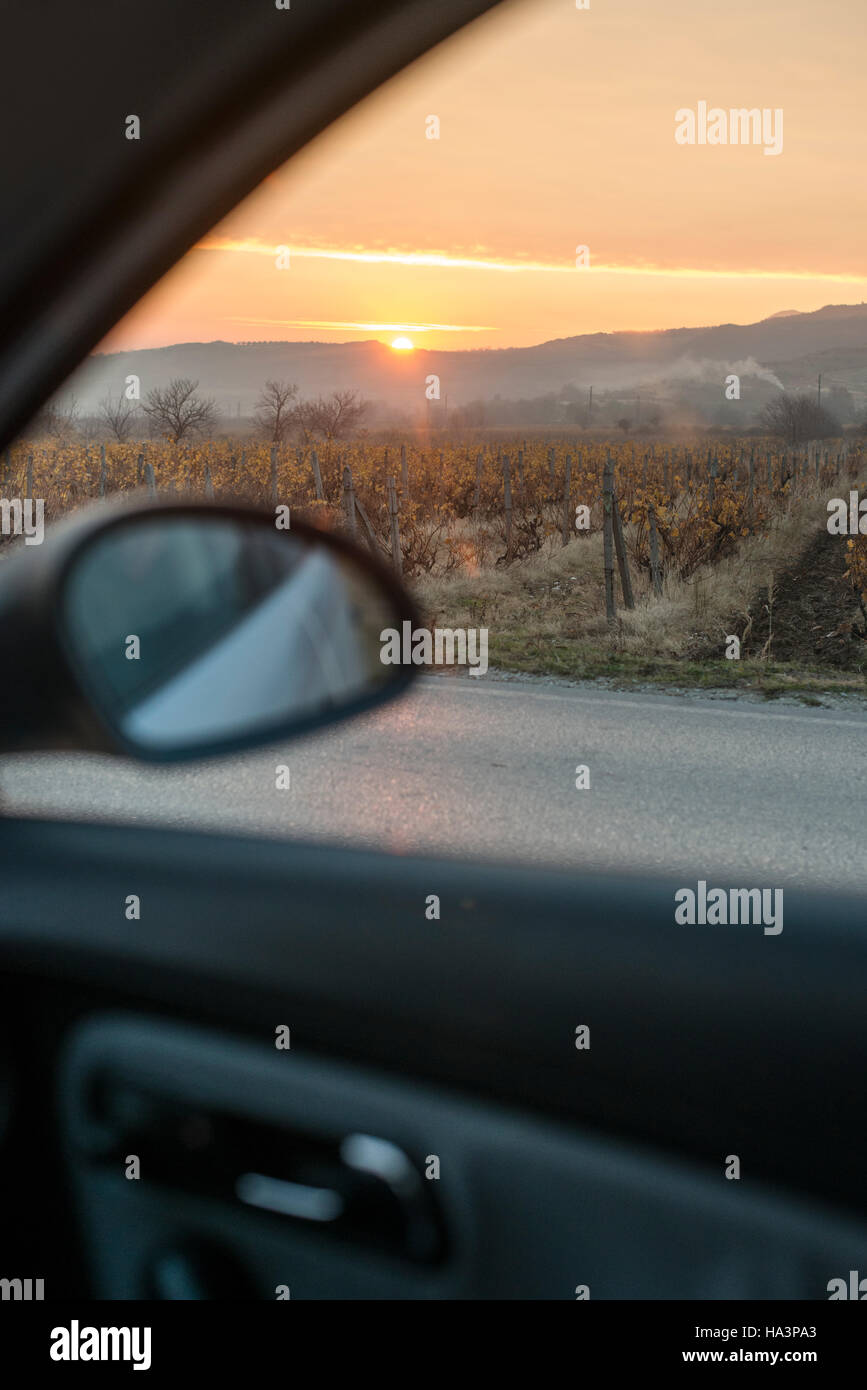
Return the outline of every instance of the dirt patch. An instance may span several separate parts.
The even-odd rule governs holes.
[[[741,616],[730,630],[741,635],[741,657],[764,657],[776,661],[860,671],[867,663],[867,645],[864,620],[851,585],[845,577],[846,564],[844,538],[830,535],[824,530],[813,538],[793,565],[780,575],[771,598],[766,591],[759,593],[750,604],[748,622]]]

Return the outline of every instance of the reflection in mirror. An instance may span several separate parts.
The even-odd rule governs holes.
[[[348,706],[394,683],[394,670],[380,662],[380,632],[395,621],[395,601],[365,567],[314,537],[278,530],[259,520],[223,515],[156,512],[105,530],[77,556],[68,574],[63,594],[63,623],[67,648],[85,689],[103,716],[130,744],[153,754],[180,754],[201,745],[227,745],[322,716],[337,716]]]

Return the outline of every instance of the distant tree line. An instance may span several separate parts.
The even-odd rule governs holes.
[[[476,401],[428,412],[427,425],[451,429],[562,427],[597,430],[618,430],[625,434],[657,434],[685,428],[702,429],[701,411],[693,413],[690,421],[683,412],[689,393],[662,405],[618,392],[598,392],[591,410],[587,394],[573,384],[541,396],[522,399],[492,398]],[[145,433],[177,442],[214,434],[221,424],[216,402],[200,394],[198,381],[176,377],[165,386],[152,389],[141,402],[107,395],[99,403],[97,416],[82,417],[75,395],[47,402],[25,433],[50,438],[62,445],[77,439],[111,438],[121,442]],[[343,389],[305,400],[294,382],[267,380],[257,397],[252,423],[256,435],[272,443],[330,441],[351,437],[363,427],[373,407],[355,389]],[[830,387],[823,403],[809,392],[781,390],[767,402],[750,423],[742,417],[730,423],[737,429],[774,436],[789,444],[841,436],[847,424],[855,433],[867,434],[867,418],[859,422],[851,393],[842,387]],[[721,410],[704,425],[728,423]]]
[[[165,386],[152,389],[142,401],[128,399],[125,395],[103,397],[94,416],[82,416],[76,396],[49,401],[31,422],[25,434],[30,437],[48,437],[61,446],[82,438],[87,442],[101,436],[123,442],[146,433],[178,443],[194,437],[210,436],[220,427],[221,415],[215,402],[199,393],[199,381],[176,377]],[[356,390],[339,390],[311,399],[302,399],[295,384],[268,380],[258,396],[253,419],[254,432],[272,442],[283,443],[294,438],[306,444],[316,439],[333,440],[348,437],[360,428],[370,407]]]
[[[299,398],[297,385],[269,380],[265,385],[257,401],[254,419],[259,431],[272,442],[281,443],[294,436],[308,443],[317,438],[328,440],[343,438],[355,432],[361,425],[369,407],[356,390],[335,390],[326,397],[320,396],[315,399],[305,400]]]

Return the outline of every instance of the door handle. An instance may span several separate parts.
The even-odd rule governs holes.
[[[417,1162],[393,1140],[356,1130],[340,1135],[307,1132],[211,1107],[201,1107],[107,1076],[94,1089],[92,1162],[113,1161],[124,1154],[136,1153],[151,1179],[176,1190],[187,1190],[217,1200],[237,1202],[250,1209],[332,1233],[336,1237],[421,1262],[434,1262],[444,1257],[445,1229],[439,1208]]]
[[[428,1198],[421,1175],[404,1150],[390,1141],[361,1133],[349,1134],[342,1142],[339,1153],[345,1165],[353,1171],[366,1174],[385,1184],[402,1210],[405,1222],[408,1252],[414,1259],[427,1260],[435,1258],[439,1241],[439,1231],[435,1216],[435,1206]]]
[[[437,1257],[441,1242],[435,1208],[425,1191],[423,1179],[406,1152],[393,1142],[365,1133],[351,1133],[344,1138],[334,1159],[332,1180],[319,1185],[250,1171],[239,1175],[234,1192],[241,1203],[264,1211],[315,1224],[345,1226],[360,1231],[366,1227],[371,1235],[376,1224],[376,1207],[383,1191],[388,1193],[399,1214],[404,1253],[414,1260],[429,1261]]]

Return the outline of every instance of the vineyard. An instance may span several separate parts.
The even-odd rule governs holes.
[[[652,611],[667,630],[649,643],[681,657],[702,635],[696,596],[723,622],[725,598],[709,603],[708,594],[726,574],[741,573],[736,603],[749,601],[743,585],[766,581],[737,558],[762,556],[775,573],[810,534],[824,531],[825,499],[856,487],[864,464],[861,444],[839,440],[790,450],[757,438],[682,444],[532,439],[456,440],[323,441],[302,447],[227,440],[59,445],[22,441],[0,457],[1,494],[44,498],[47,524],[90,499],[141,489],[161,497],[241,498],[263,505],[289,504],[295,514],[327,528],[344,527],[401,571],[431,613],[455,622],[461,616],[502,623],[502,656],[508,661],[510,638],[531,613],[540,639],[556,606],[553,638],[574,637],[612,632],[614,584],[619,637],[627,645],[649,619],[622,610]],[[839,541],[839,558],[851,601],[867,619],[867,536]],[[679,604],[678,636],[661,610]],[[605,534],[612,517],[618,565]],[[684,627],[683,602],[692,594],[692,616]]]

